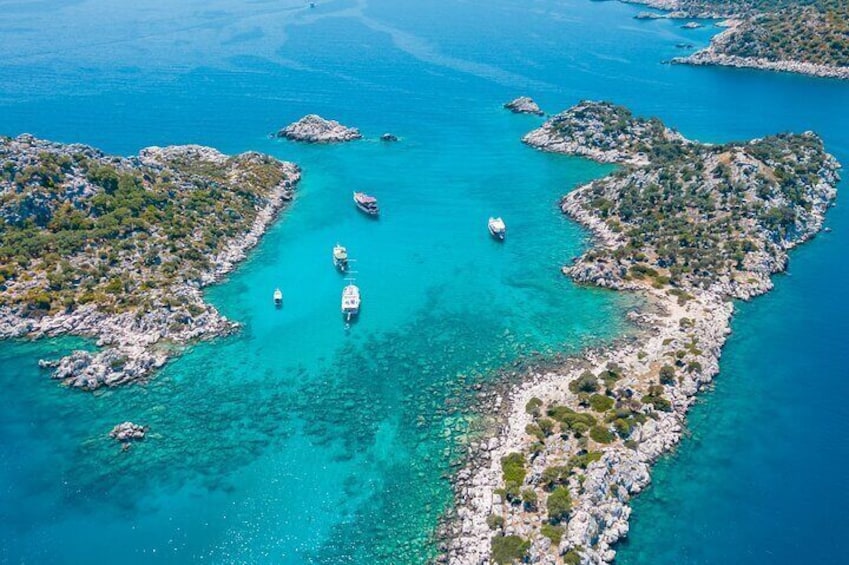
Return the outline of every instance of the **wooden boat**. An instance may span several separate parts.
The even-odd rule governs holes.
[[[488,221],[488,229],[491,235],[495,238],[501,241],[505,240],[506,234],[506,226],[504,222],[501,217],[490,217]]]
[[[372,216],[377,216],[379,213],[378,203],[376,198],[363,192],[353,192],[353,198],[357,208],[366,214]]]

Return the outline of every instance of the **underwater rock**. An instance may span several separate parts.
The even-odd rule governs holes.
[[[146,426],[141,426],[129,421],[127,421],[113,427],[109,434],[110,437],[121,443],[128,443],[130,442],[144,439],[146,433],[148,429]]]

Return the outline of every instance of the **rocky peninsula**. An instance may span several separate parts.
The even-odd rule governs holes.
[[[276,136],[300,142],[315,143],[333,143],[357,140],[363,138],[358,129],[347,127],[335,120],[327,120],[316,114],[309,114],[280,130]]]
[[[201,289],[229,272],[255,244],[292,196],[301,173],[296,165],[253,152],[230,157],[208,147],[194,146],[151,147],[130,158],[111,156],[89,146],[59,144],[24,135],[0,140],[0,338],[76,335],[93,339],[98,351],[76,351],[64,358],[40,363],[54,369],[53,376],[68,385],[88,390],[146,379],[185,344],[230,333],[238,326],[204,301]]]
[[[719,25],[728,28],[712,39],[710,46],[689,56],[673,58],[672,63],[700,65],[716,65],[790,72],[828,78],[849,79],[849,4],[840,0],[811,0],[807,2],[796,2],[789,0],[625,0],[630,3],[669,11],[665,14],[646,13],[636,16],[642,19],[655,17],[717,19],[725,20]]]
[[[536,102],[528,96],[522,96],[504,104],[504,108],[509,110],[514,113],[540,115],[544,115],[544,113]]]
[[[770,275],[786,268],[788,250],[814,236],[821,229],[824,215],[835,199],[839,165],[814,133],[777,135],[742,143],[709,145],[687,140],[657,120],[636,118],[627,109],[607,103],[582,102],[526,136],[523,141],[538,149],[588,157],[622,166],[608,176],[572,190],[561,200],[561,209],[595,234],[595,244],[564,271],[579,283],[638,293],[644,305],[628,315],[640,330],[639,337],[571,359],[559,368],[535,372],[507,396],[505,419],[494,437],[471,445],[469,463],[455,479],[456,508],[442,528],[446,541],[440,561],[459,565],[524,562],[551,564],[603,563],[614,559],[616,542],[629,533],[630,500],[650,483],[651,464],[680,440],[687,410],[718,371],[721,349],[728,335],[734,299],[748,299],[771,289]]]

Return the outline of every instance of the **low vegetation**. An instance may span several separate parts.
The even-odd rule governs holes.
[[[623,108],[604,102],[584,102],[548,121],[540,131],[547,132],[543,147],[556,147],[556,140],[612,155],[626,166],[564,198],[563,207],[574,212],[575,207],[605,223],[618,239],[616,246],[596,246],[584,255],[570,273],[577,279],[596,283],[602,278],[621,284],[667,288],[678,295],[680,304],[692,298],[687,288],[707,288],[719,283],[731,294],[775,270],[784,260],[786,247],[807,237],[834,196],[838,163],[824,151],[822,142],[814,133],[776,135],[745,143],[709,145],[691,142],[668,130],[656,120],[634,117]],[[569,385],[572,391],[595,392],[590,374]]]
[[[230,158],[208,149],[187,147],[151,150],[134,159],[109,157],[87,146],[56,144],[26,136],[0,139],[0,278],[4,292],[0,293],[0,305],[24,316],[42,316],[94,303],[103,311],[146,310],[183,299],[179,293],[170,292],[176,284],[201,285],[209,278],[213,258],[248,231],[275,189],[295,182],[296,169],[273,158],[252,153]]]
[[[493,561],[499,565],[509,565],[515,563],[524,561],[530,547],[530,542],[516,535],[497,535],[492,538],[491,547],[491,556]]]

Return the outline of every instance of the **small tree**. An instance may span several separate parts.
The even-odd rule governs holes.
[[[529,511],[535,510],[537,506],[538,498],[536,492],[530,488],[526,488],[521,491],[521,499],[523,503],[524,508]]]
[[[549,519],[554,524],[558,523],[565,519],[570,511],[572,502],[569,490],[564,486],[558,486],[550,494],[546,502]]]
[[[660,382],[665,385],[669,385],[675,383],[675,371],[673,367],[669,365],[664,365],[660,370],[659,374]]]
[[[599,443],[606,444],[610,443],[614,440],[614,436],[612,432],[605,426],[598,425],[593,427],[590,431],[590,437],[595,441]]]
[[[572,381],[569,385],[570,392],[577,394],[581,392],[590,393],[595,393],[598,389],[598,381],[591,371],[584,371],[582,375]]]
[[[523,561],[527,556],[528,551],[530,547],[530,542],[516,535],[505,536],[498,535],[492,538],[491,547],[492,560],[499,565],[509,565],[517,561]]]
[[[543,403],[542,400],[536,397],[532,397],[527,403],[525,407],[526,412],[535,416],[539,414],[539,411]]]

